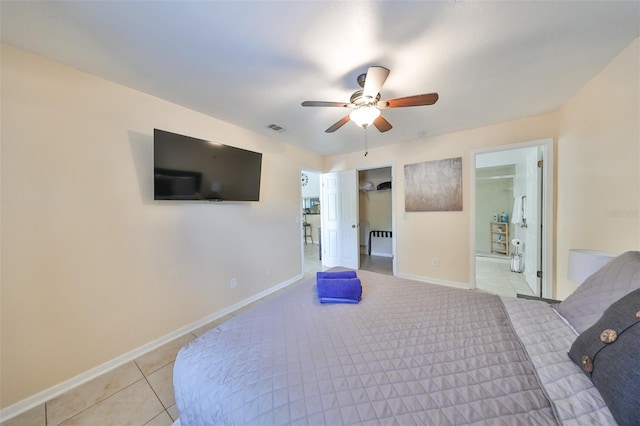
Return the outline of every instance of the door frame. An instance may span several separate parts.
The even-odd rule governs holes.
[[[554,160],[555,146],[553,138],[543,139],[473,150],[470,153],[469,167],[470,175],[470,206],[469,210],[470,220],[470,244],[469,248],[470,282],[470,289],[476,289],[476,243],[475,239],[476,223],[476,191],[475,186],[476,176],[476,155],[541,146],[545,148],[542,153],[544,165],[542,171],[543,188],[542,209],[543,228],[541,233],[542,259],[542,297],[552,299],[555,291],[554,235],[555,229],[554,219],[555,207],[554,199],[555,173],[555,164]]]
[[[296,222],[298,226],[298,231],[299,235],[298,238],[300,243],[301,263],[301,273],[304,277],[305,265],[305,253],[303,233],[304,232],[302,224],[304,222],[302,209],[298,208],[299,212],[296,218]],[[299,166],[299,170],[298,177],[304,172],[309,172],[321,175],[324,171],[311,167]],[[301,206],[303,197],[302,194],[302,187],[300,184],[300,178],[298,178],[299,192],[298,202]]]
[[[358,176],[358,172],[374,169],[389,167],[391,168],[392,194],[392,207],[391,205],[392,213],[392,232],[394,236],[392,240],[392,255],[393,253],[392,263],[393,275],[397,276],[397,239],[398,235],[397,230],[396,200],[397,196],[397,190],[394,190],[396,174],[395,161],[385,163],[363,166],[355,168],[356,176]],[[301,171],[305,170],[312,171],[316,171],[320,174],[333,172],[336,170],[328,171],[318,171],[318,169],[301,167]],[[355,190],[357,194],[357,198],[359,199],[359,190],[356,186]],[[301,239],[301,251],[304,251],[304,246]],[[303,216],[299,216],[299,221],[301,222]],[[302,238],[302,232],[300,229],[300,238]],[[303,258],[301,262],[305,262]]]
[[[397,276],[397,243],[398,235],[396,227],[396,207],[397,191],[395,182],[396,174],[395,161],[386,163],[363,166],[356,169],[356,173],[363,171],[389,167],[391,170],[391,180],[392,184],[391,191],[391,206],[392,236],[393,234],[392,243],[392,272],[393,276]]]

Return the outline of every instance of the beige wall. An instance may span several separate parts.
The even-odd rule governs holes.
[[[300,224],[300,166],[322,169],[322,157],[147,95],[3,45],[2,52],[2,206],[1,381],[2,407],[8,406],[285,281],[301,274]],[[155,127],[264,153],[260,203],[162,203],[152,201],[152,134]],[[229,279],[236,276],[239,287],[230,290]]]
[[[640,94],[640,41],[636,39],[596,77],[585,86],[561,110],[558,140],[557,265],[558,297],[565,298],[578,286],[567,279],[568,250],[574,248],[596,249],[619,253],[630,250],[640,250],[640,114],[639,110]]]
[[[397,242],[397,274],[464,285],[470,282],[469,246],[470,242],[469,197],[470,191],[469,170],[470,152],[477,149],[547,138],[556,139],[556,219],[556,297],[564,299],[576,287],[566,280],[566,260],[569,248],[589,248],[620,252],[640,249],[640,157],[638,65],[639,61],[639,43],[637,39],[557,112],[544,115],[370,150],[366,158],[359,152],[326,158],[326,169],[334,171],[352,168],[360,168],[394,159],[396,174],[393,193],[396,198]],[[463,212],[404,212],[404,164],[462,156],[463,162]],[[432,266],[431,258],[439,258],[439,267]]]
[[[366,220],[370,226],[370,230],[392,230],[392,190],[383,190],[381,191],[359,192],[359,216],[360,220]]]
[[[534,117],[466,131],[448,134],[370,150],[366,157],[360,152],[326,158],[326,169],[335,171],[352,168],[362,168],[386,162],[391,158],[395,161],[395,176],[392,196],[396,198],[396,247],[397,273],[401,275],[469,286],[469,264],[470,230],[469,206],[470,192],[469,170],[470,151],[482,148],[553,137],[556,132],[557,114],[549,114],[541,116]],[[463,212],[404,212],[404,165],[427,161],[444,159],[462,156],[463,164]],[[439,259],[439,266],[433,267],[431,261],[434,257]]]
[[[392,231],[392,190],[384,190],[362,191],[359,191],[359,220],[368,222],[370,226],[370,230],[385,230]],[[391,171],[390,167],[377,169],[360,171],[358,175],[359,182],[358,185],[361,189],[365,182],[371,182],[376,189],[380,183],[392,181]]]

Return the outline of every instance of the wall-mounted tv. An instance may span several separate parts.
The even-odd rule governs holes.
[[[243,201],[259,201],[261,176],[262,154],[255,152],[157,129],[154,129],[154,200]]]

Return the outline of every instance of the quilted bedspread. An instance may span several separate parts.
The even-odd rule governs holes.
[[[361,271],[357,271],[364,287],[360,304],[319,304],[313,280],[300,284],[279,296],[264,302],[208,332],[180,350],[174,368],[174,385],[180,422],[183,426],[213,424],[255,425],[260,424],[295,424],[328,425],[359,424],[446,425],[450,424],[539,425],[558,424],[552,408],[533,371],[533,365],[512,327],[501,299],[492,295],[456,289]]]

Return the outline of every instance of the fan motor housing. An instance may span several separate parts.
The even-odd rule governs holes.
[[[360,74],[357,78],[357,83],[358,83],[360,87],[364,88],[364,86],[366,78],[367,73],[362,73],[364,74]]]
[[[360,105],[375,104],[380,100],[380,93],[377,94],[375,98],[364,98],[363,95],[363,90],[358,90],[351,95],[350,102],[355,105],[360,106]]]

